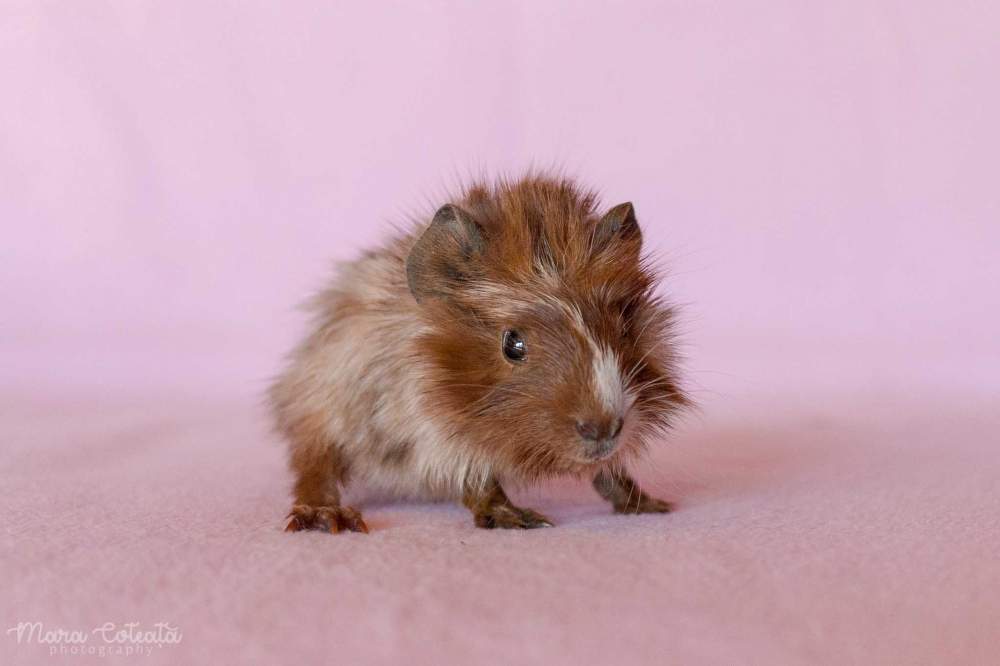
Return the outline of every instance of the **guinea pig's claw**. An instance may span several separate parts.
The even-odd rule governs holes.
[[[615,511],[619,513],[626,514],[663,513],[669,513],[674,509],[671,503],[649,496],[644,493],[640,493],[638,497],[624,504],[615,506]]]
[[[545,528],[554,527],[554,524],[545,516],[532,511],[530,513],[534,515],[531,521],[533,527]]]

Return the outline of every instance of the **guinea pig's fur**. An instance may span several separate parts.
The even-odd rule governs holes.
[[[316,315],[314,330],[294,351],[287,368],[268,393],[278,428],[289,443],[295,500],[287,529],[368,530],[358,511],[340,504],[340,487],[351,480],[405,495],[461,498],[479,526],[524,528],[552,525],[542,514],[512,505],[501,485],[556,475],[589,475],[597,491],[620,512],[664,512],[670,505],[644,494],[626,472],[624,462],[635,459],[687,402],[676,375],[671,312],[654,292],[658,280],[642,253],[642,236],[631,204],[620,204],[600,216],[595,195],[564,179],[535,175],[518,180],[473,185],[427,220],[341,268],[335,280],[311,302]]]

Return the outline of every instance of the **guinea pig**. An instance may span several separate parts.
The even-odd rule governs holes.
[[[642,236],[632,204],[622,203],[599,215],[597,196],[566,179],[531,174],[521,180],[473,184],[432,216],[356,260],[341,265],[333,282],[310,303],[316,317],[312,331],[293,351],[286,369],[271,386],[269,396],[277,428],[289,444],[294,500],[286,530],[369,531],[358,510],[341,504],[341,487],[354,480],[400,495],[459,499],[471,512],[476,526],[487,528],[552,527],[552,521],[538,512],[512,504],[503,487],[560,475],[588,476],[597,491],[619,513],[668,512],[672,506],[641,491],[626,469],[689,403],[677,375],[672,311],[655,292],[658,278],[642,250]]]

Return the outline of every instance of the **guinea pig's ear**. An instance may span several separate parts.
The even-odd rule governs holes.
[[[616,246],[624,247],[636,254],[641,250],[642,236],[635,214],[632,202],[627,202],[615,206],[608,211],[595,226],[593,247],[597,253]]]
[[[407,278],[410,290],[418,302],[428,297],[445,297],[457,286],[469,278],[484,247],[483,229],[465,211],[453,204],[446,204],[437,211],[430,225],[417,241],[406,260]]]

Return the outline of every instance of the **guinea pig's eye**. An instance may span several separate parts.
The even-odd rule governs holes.
[[[514,362],[518,362],[523,360],[526,354],[526,345],[519,333],[513,330],[506,330],[503,335],[502,348],[505,357],[509,360]]]

